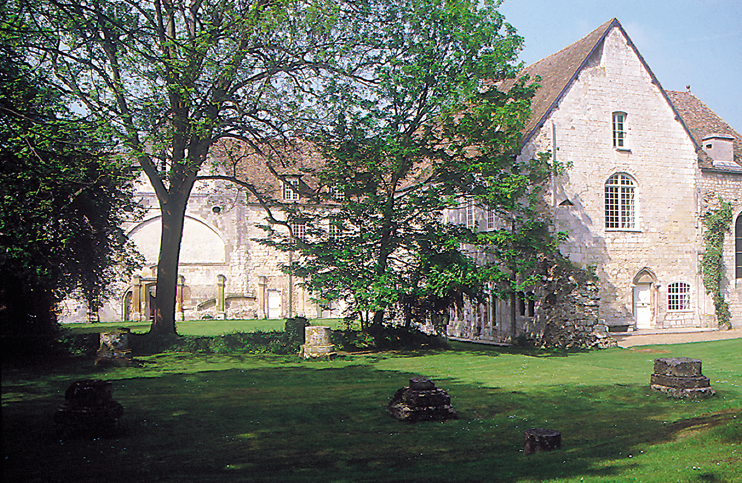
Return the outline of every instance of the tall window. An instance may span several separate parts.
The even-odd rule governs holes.
[[[612,122],[613,144],[614,148],[626,148],[626,113],[620,112],[614,112],[612,115]]]
[[[635,218],[635,183],[631,177],[625,174],[614,174],[608,180],[605,185],[605,227],[611,229],[633,229],[636,227]]]
[[[299,179],[297,178],[286,178],[284,181],[284,187],[283,196],[284,200],[289,201],[294,201],[299,200],[299,195],[298,191]]]
[[[737,218],[735,228],[736,250],[736,279],[742,279],[742,212]]]
[[[495,228],[495,214],[493,210],[487,210],[486,215],[487,215],[486,226],[488,231],[490,230],[494,230]]]
[[[465,213],[466,211],[466,227],[473,230],[475,227],[475,220],[474,201],[470,199],[466,201]]]
[[[673,311],[682,311],[691,309],[690,302],[690,285],[682,282],[677,282],[669,285],[668,288],[668,310]]]

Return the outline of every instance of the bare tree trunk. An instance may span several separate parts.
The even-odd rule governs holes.
[[[511,343],[515,341],[517,335],[516,320],[516,310],[517,306],[516,293],[514,289],[515,281],[515,274],[513,274],[512,279],[512,283],[513,289],[510,295],[510,329]]]
[[[178,276],[178,266],[185,213],[190,189],[181,186],[180,192],[170,195],[165,200],[160,199],[161,215],[161,235],[159,257],[157,269],[156,296],[155,301],[154,318],[149,334],[155,337],[165,337],[177,335],[175,324],[175,311]]]

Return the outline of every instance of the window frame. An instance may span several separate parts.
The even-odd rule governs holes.
[[[667,298],[667,308],[668,312],[685,312],[692,311],[691,300],[691,285],[685,282],[674,282],[668,285]]]
[[[335,185],[330,188],[330,195],[332,200],[336,202],[341,202],[345,201],[345,194],[344,190],[340,187],[336,185]]]
[[[342,237],[343,229],[338,225],[336,221],[329,219],[328,222],[328,232],[327,230],[329,240],[336,240]]]
[[[495,211],[490,209],[486,211],[486,227],[487,231],[489,231],[494,230],[496,226],[495,219]]]
[[[300,240],[305,241],[307,236],[306,229],[307,227],[305,222],[301,221],[291,221],[290,224],[291,233],[292,237],[296,240]]]
[[[638,184],[633,176],[626,173],[614,173],[608,178],[604,184],[604,225],[606,230],[611,231],[639,231],[637,220],[637,198]]]
[[[612,114],[612,145],[615,150],[629,150],[627,141],[628,137],[627,120],[628,116],[626,112],[622,111],[614,111]]]
[[[474,200],[470,198],[466,200],[465,211],[465,225],[468,229],[472,230],[476,230],[476,217]]]
[[[299,177],[285,177],[283,184],[283,199],[286,201],[298,201],[300,198],[298,189],[299,185]]]

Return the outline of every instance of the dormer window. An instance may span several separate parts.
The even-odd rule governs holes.
[[[289,178],[284,178],[284,184],[283,197],[285,201],[295,201],[299,200],[299,191],[298,193],[299,178],[293,177]]]
[[[331,196],[334,201],[336,201],[341,202],[345,200],[345,194],[342,188],[338,186],[333,186],[331,189]]]
[[[714,167],[731,169],[736,170],[740,170],[739,166],[734,160],[734,137],[722,134],[711,134],[704,137],[702,146],[706,153],[712,160]]]
[[[627,149],[626,122],[627,114],[624,112],[613,112],[612,117],[612,125],[613,147],[617,149]]]

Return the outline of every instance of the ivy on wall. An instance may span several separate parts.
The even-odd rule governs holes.
[[[707,293],[712,294],[714,302],[717,320],[719,327],[731,328],[729,307],[721,292],[721,286],[724,273],[723,250],[723,243],[725,235],[730,229],[733,216],[731,203],[725,202],[720,198],[720,207],[709,211],[703,216],[703,223],[705,228],[703,236],[704,240],[704,251],[701,262],[703,277],[703,282]]]

